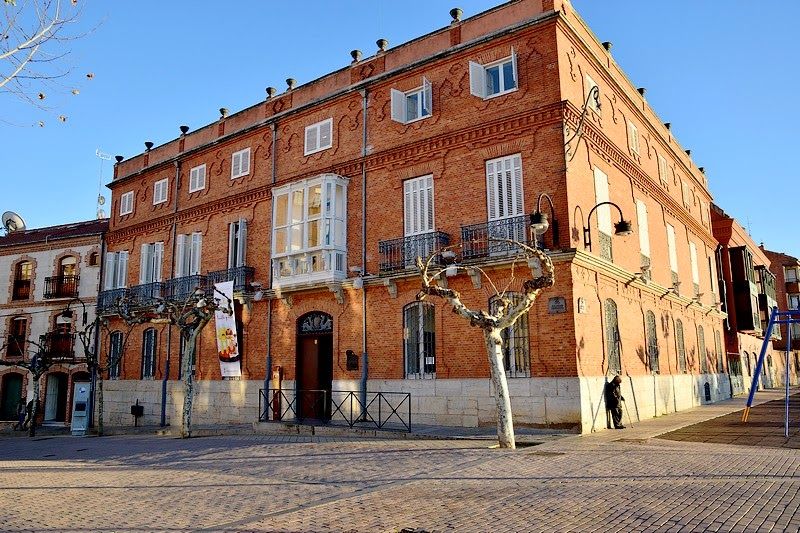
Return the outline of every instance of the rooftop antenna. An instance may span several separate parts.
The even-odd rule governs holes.
[[[106,218],[106,214],[102,206],[106,203],[106,198],[102,195],[103,173],[103,166],[105,161],[109,161],[113,158],[112,155],[105,153],[98,148],[96,151],[96,156],[100,159],[98,187],[97,204],[97,219],[101,219]]]
[[[5,230],[6,235],[13,232],[18,231],[22,231],[26,229],[25,223],[21,216],[16,213],[12,211],[5,211],[2,216],[2,225]]]

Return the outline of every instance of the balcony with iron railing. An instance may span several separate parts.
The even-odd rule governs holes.
[[[417,257],[422,257],[424,261],[431,255],[436,254],[450,243],[450,236],[443,232],[438,231],[383,241],[379,241],[379,267],[381,274],[415,267]]]
[[[25,352],[26,339],[24,335],[8,334],[6,340],[7,344],[6,353],[6,358],[19,358],[24,356]]]
[[[15,279],[13,283],[12,296],[12,300],[27,300],[30,298],[31,284],[31,279]]]
[[[214,284],[223,282],[234,281],[234,292],[242,292],[251,290],[251,283],[253,282],[255,269],[250,266],[240,266],[218,271],[210,272],[206,275],[206,280],[208,289],[212,289]]]
[[[45,277],[45,289],[44,296],[46,299],[67,298],[74,298],[78,297],[80,276],[76,275],[64,275],[60,276]]]
[[[129,288],[115,288],[117,289],[112,289],[101,291],[98,296],[97,309],[99,314],[114,314],[119,305],[126,303],[128,295]]]
[[[74,344],[75,334],[51,332],[40,336],[39,341],[41,348],[42,356],[52,362],[71,362],[76,359],[74,351]]]
[[[176,302],[183,302],[189,299],[198,289],[205,292],[209,286],[207,276],[198,274],[170,279],[163,283],[163,298]]]
[[[127,304],[134,307],[147,307],[156,305],[163,296],[164,292],[164,283],[160,282],[153,282],[149,283],[134,286],[129,288],[127,294]]]
[[[500,257],[520,253],[520,247],[508,241],[517,241],[522,243],[529,244],[529,227],[527,214],[500,220],[490,221],[484,223],[461,226],[461,237],[463,246],[462,255],[465,260],[490,257]]]

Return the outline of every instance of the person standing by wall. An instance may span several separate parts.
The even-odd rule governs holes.
[[[624,399],[621,394],[621,377],[617,374],[611,381],[606,384],[605,393],[606,409],[610,412],[613,423],[615,429],[624,429],[625,427],[622,423],[622,407],[621,403]]]

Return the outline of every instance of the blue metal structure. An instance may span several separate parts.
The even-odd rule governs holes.
[[[788,324],[788,331],[786,349],[785,380],[785,421],[784,436],[788,438],[789,434],[789,404],[790,358],[792,334],[791,324],[800,324],[800,310],[779,311],[777,307],[773,307],[765,334],[761,350],[753,374],[753,379],[748,397],[747,404],[742,417],[742,422],[747,422],[748,415],[753,402],[755,393],[757,389],[759,378],[761,374],[768,345],[771,339],[772,331],[776,324]]]

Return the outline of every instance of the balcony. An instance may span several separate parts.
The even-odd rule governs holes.
[[[511,243],[504,241],[505,239],[528,243],[528,224],[527,215],[523,215],[479,224],[462,226],[461,235],[463,246],[462,254],[465,260],[489,257],[500,257],[519,253],[519,247]]]
[[[43,356],[50,361],[55,362],[71,362],[75,360],[75,356],[73,348],[75,335],[73,334],[51,332],[40,336],[39,343],[41,346]]]
[[[208,286],[206,275],[195,275],[185,276],[169,280],[163,283],[163,296],[161,297],[177,302],[183,302],[189,299],[192,294],[199,289],[205,291]]]
[[[450,244],[450,236],[442,232],[431,232],[424,234],[411,236],[379,242],[379,270],[383,273],[406,269],[415,266],[417,257],[421,257],[425,260],[431,255],[439,252],[442,248]]]
[[[131,287],[128,291],[127,296],[129,305],[135,307],[149,307],[155,305],[161,299],[164,292],[164,283],[160,282],[152,282]]]
[[[45,299],[66,298],[73,298],[78,297],[79,285],[80,276],[76,275],[62,275],[62,276],[45,277],[45,290],[44,295]]]
[[[128,293],[129,289],[125,288],[118,288],[116,289],[106,290],[99,293],[97,307],[99,314],[114,314],[118,305],[127,300]]]
[[[15,279],[13,283],[12,300],[28,300],[30,297],[31,283],[30,279],[23,280]]]
[[[212,288],[214,284],[229,281],[234,281],[234,292],[240,292],[249,291],[254,277],[254,268],[249,266],[240,266],[224,270],[209,272],[206,276],[208,290]]]
[[[7,341],[6,358],[19,358],[24,356],[26,343],[27,341],[24,335],[17,335],[11,334],[7,336]]]

